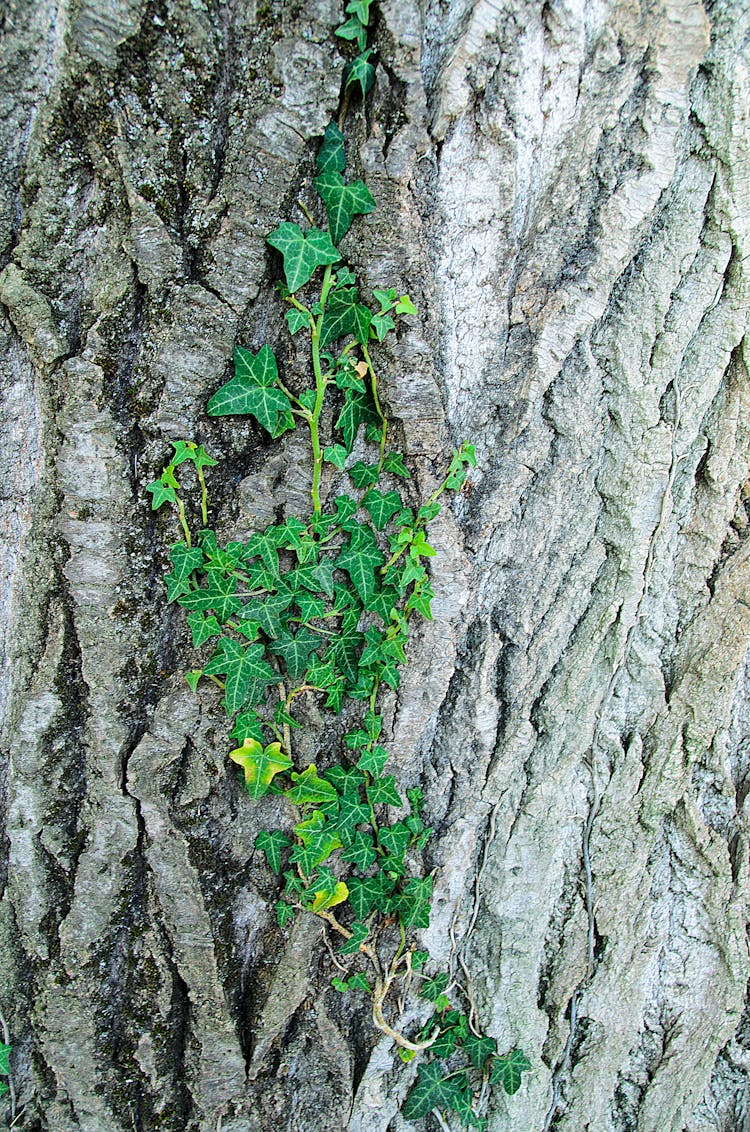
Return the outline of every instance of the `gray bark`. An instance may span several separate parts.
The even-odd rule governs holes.
[[[534,1066],[515,1098],[494,1098],[489,1127],[537,1132],[706,1132],[750,1127],[750,1016],[743,1014],[747,979],[750,569],[748,367],[748,9],[745,3],[672,0],[381,2],[377,19],[378,79],[366,117],[355,117],[350,148],[381,206],[349,236],[345,249],[368,287],[397,284],[416,300],[421,318],[385,355],[385,399],[426,489],[457,439],[473,439],[480,458],[474,487],[434,523],[436,618],[419,629],[399,694],[386,704],[395,769],[404,785],[423,784],[437,834],[426,863],[437,870],[434,924],[422,936],[435,957],[468,974],[484,1025],[503,1048],[521,1045]],[[265,233],[289,216],[339,92],[338,4],[192,0],[7,0],[0,21],[2,444],[3,811],[0,1005],[11,1027],[20,1128],[56,1132],[408,1130],[398,1110],[414,1074],[371,1029],[365,1008],[326,990],[331,967],[316,922],[302,921],[286,936],[273,925],[274,882],[251,847],[269,811],[244,799],[226,758],[226,730],[210,688],[194,697],[179,678],[192,659],[183,617],[167,608],[161,580],[171,527],[150,512],[143,488],[162,468],[170,438],[200,438],[223,462],[212,479],[222,533],[244,535],[274,507],[304,507],[305,484],[295,439],[272,451],[250,424],[208,422],[203,405],[228,374],[233,344],[286,346]]]

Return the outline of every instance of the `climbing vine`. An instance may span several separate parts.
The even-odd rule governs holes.
[[[202,679],[219,686],[237,745],[228,756],[240,769],[249,798],[277,795],[288,803],[285,825],[259,832],[254,846],[281,881],[275,915],[282,930],[302,911],[320,917],[338,942],[333,988],[370,995],[374,1025],[393,1039],[404,1062],[420,1055],[417,1078],[401,1111],[412,1121],[433,1111],[454,1112],[464,1127],[486,1128],[485,1110],[492,1085],[514,1094],[529,1063],[520,1049],[499,1055],[494,1039],[480,1032],[474,1010],[464,1011],[462,991],[446,973],[430,973],[430,957],[414,943],[414,933],[429,926],[433,879],[421,867],[421,853],[430,837],[420,789],[401,790],[389,768],[379,698],[383,688],[397,689],[413,618],[432,618],[428,524],[438,515],[444,494],[459,490],[475,460],[474,447],[466,441],[453,451],[443,479],[425,502],[415,503],[408,464],[391,442],[371,351],[396,329],[396,320],[417,315],[410,297],[386,286],[365,301],[339,247],[356,217],[370,214],[377,205],[363,180],[347,180],[344,121],[350,101],[364,101],[375,79],[372,48],[367,46],[371,0],[350,0],[338,35],[356,50],[344,70],[341,115],[327,126],[316,160],[317,203],[298,202],[301,222],[283,221],[266,239],[282,258],[283,281],[278,284],[289,334],[307,338],[311,380],[280,374],[275,355],[267,344],[256,353],[239,346],[234,351],[234,375],[207,403],[210,417],[249,415],[275,440],[299,426],[308,431],[310,457],[310,511],[221,546],[210,525],[206,471],[217,463],[200,444],[178,440],[168,466],[148,488],[155,511],[167,503],[176,509],[183,537],[170,548],[172,568],[166,577],[168,600],[183,606],[201,664],[185,675],[193,690]],[[305,700],[314,700],[318,709],[350,721],[337,749],[324,749],[316,761],[302,766],[295,741]],[[398,1026],[394,986],[413,987],[431,1008],[422,1028],[408,1037]],[[193,505],[183,486],[189,466],[200,497]]]

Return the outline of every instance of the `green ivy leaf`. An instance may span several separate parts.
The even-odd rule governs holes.
[[[369,392],[359,393],[353,390],[347,390],[342,411],[336,423],[336,427],[342,430],[347,451],[351,452],[361,424],[374,423],[380,423]]]
[[[378,835],[379,844],[390,854],[396,857],[403,857],[412,835],[410,830],[404,824],[399,822],[390,827],[385,827],[380,829]]]
[[[278,875],[281,868],[281,850],[291,845],[291,840],[279,830],[267,831],[263,830],[257,834],[254,845],[255,849],[264,852],[269,866],[274,873]]]
[[[158,510],[165,502],[173,504],[176,503],[176,496],[174,488],[171,484],[166,483],[162,477],[146,486],[146,490],[152,494],[151,510]]]
[[[246,604],[241,615],[245,619],[257,622],[265,634],[273,640],[279,639],[285,630],[280,617],[295,600],[295,594],[290,590],[284,589],[265,598],[251,601]]]
[[[248,709],[240,713],[236,718],[234,727],[230,733],[230,737],[238,740],[242,743],[248,738],[252,738],[263,744],[265,735],[263,722],[258,714],[252,709]]]
[[[177,543],[170,548],[170,558],[174,565],[173,574],[176,579],[181,582],[188,580],[194,571],[200,569],[204,561],[203,550],[199,547],[188,548],[185,543]]]
[[[371,324],[372,330],[377,340],[382,342],[388,332],[395,329],[395,323],[389,315],[377,314],[372,316]]]
[[[363,771],[365,771],[379,778],[388,759],[388,753],[386,749],[378,745],[374,745],[371,750],[365,750],[357,764],[357,768]]]
[[[351,17],[335,31],[336,35],[346,40],[356,40],[359,51],[361,52],[365,49],[367,41],[367,28],[355,17]]]
[[[354,990],[356,989],[363,990],[368,993],[372,993],[372,988],[367,978],[363,973],[359,972],[350,977],[348,981],[349,990]]]
[[[367,796],[372,805],[383,804],[399,807],[403,804],[402,799],[396,787],[394,775],[386,776],[375,778],[372,782],[366,789]]]
[[[277,920],[279,927],[283,929],[289,921],[293,920],[295,916],[295,910],[291,905],[281,900],[276,902],[275,909]]]
[[[201,611],[196,610],[189,614],[187,618],[187,623],[191,630],[193,643],[193,647],[197,649],[207,640],[221,632],[221,628],[217,620],[214,616],[207,616]]]
[[[196,692],[198,684],[203,674],[203,670],[192,670],[184,674],[185,681],[194,693]]]
[[[338,244],[349,229],[355,215],[363,215],[372,212],[377,205],[365,183],[361,180],[347,184],[339,172],[328,172],[315,177],[314,184],[324,203],[328,217],[332,243]]]
[[[349,882],[349,897],[356,919],[361,921],[365,920],[375,906],[379,908],[383,903],[386,896],[381,872],[374,877],[357,878],[353,877]]]
[[[367,527],[359,525],[352,531],[349,541],[340,552],[335,562],[336,567],[347,572],[354,587],[365,604],[379,588],[376,572],[384,563],[384,555],[378,546],[373,532]]]
[[[403,1117],[408,1120],[416,1120],[426,1116],[434,1109],[442,1110],[454,1108],[456,1098],[463,1094],[468,1086],[468,1081],[464,1073],[455,1075],[445,1076],[445,1072],[438,1061],[431,1061],[418,1067],[418,1079],[408,1096],[402,1110]]]
[[[358,954],[361,944],[365,942],[369,935],[369,928],[367,924],[358,921],[354,921],[351,926],[352,937],[344,942],[340,948],[341,955]]]
[[[194,590],[182,595],[177,598],[178,604],[190,610],[205,611],[211,609],[215,612],[217,619],[222,623],[242,608],[242,601],[235,593],[237,586],[237,579],[235,575],[224,576],[213,572],[209,576],[209,582],[207,587]]]
[[[207,405],[207,413],[212,416],[239,415],[253,415],[270,434],[276,429],[279,415],[291,411],[291,404],[287,396],[276,385],[278,374],[275,356],[268,346],[263,346],[255,356],[251,351],[236,346],[234,353],[235,376],[212,396]]]
[[[265,795],[275,775],[285,772],[291,768],[293,763],[283,752],[278,742],[272,743],[265,747],[252,738],[247,738],[241,747],[229,752],[229,758],[240,766],[244,772],[246,789],[252,799],[257,799]]]
[[[373,488],[362,498],[362,505],[369,514],[376,529],[381,530],[385,527],[392,516],[402,508],[402,501],[397,492],[391,490],[383,495],[377,488]]]
[[[0,1074],[8,1076],[11,1071],[9,1063],[9,1060],[12,1049],[12,1045],[7,1045],[0,1041]]]
[[[419,991],[419,995],[431,1002],[435,1003],[447,988],[450,980],[447,973],[441,972],[432,978],[425,980]]]
[[[303,676],[308,667],[310,654],[317,651],[321,646],[321,638],[303,626],[294,634],[288,631],[282,633],[279,638],[270,645],[269,651],[283,658],[289,677],[295,681]]]
[[[342,257],[332,243],[329,234],[314,227],[303,233],[298,225],[288,222],[283,222],[271,233],[266,237],[268,243],[282,253],[286,280],[290,292],[294,293],[310,279],[318,267],[335,263]]]
[[[294,335],[304,328],[310,325],[310,320],[308,315],[304,312],[296,308],[292,308],[286,312],[285,317],[290,334]]]
[[[344,140],[344,136],[334,121],[330,122],[325,129],[324,138],[317,156],[316,168],[318,175],[333,172],[342,173],[346,166]]]
[[[414,316],[418,314],[417,309],[410,299],[408,295],[402,295],[399,299],[395,306],[395,312],[398,314],[404,314]]]
[[[226,674],[224,704],[228,714],[232,715],[248,703],[252,706],[260,702],[264,696],[267,685],[278,681],[278,676],[264,660],[265,648],[261,645],[248,645],[245,649],[239,642],[226,638],[222,638],[219,649],[204,667],[204,674]]]
[[[370,486],[378,482],[379,477],[379,468],[377,464],[366,464],[362,461],[358,461],[349,469],[349,474],[353,482],[358,489]]]
[[[470,1032],[463,1037],[463,1044],[469,1058],[473,1065],[481,1071],[488,1057],[497,1053],[497,1045],[495,1039],[486,1035],[478,1036]]]
[[[382,469],[387,472],[398,476],[404,479],[411,479],[411,474],[404,462],[401,453],[395,452],[390,452],[386,454]]]
[[[363,25],[369,24],[369,9],[373,0],[349,0],[345,10],[348,13],[352,13],[357,20]]]
[[[371,88],[375,80],[375,69],[368,59],[374,50],[370,48],[358,55],[347,68],[345,72],[345,89],[355,84],[360,84],[363,98]]]
[[[325,461],[331,463],[340,470],[344,469],[348,454],[346,449],[340,443],[325,447],[323,455]]]
[[[359,831],[354,834],[352,841],[344,850],[341,855],[343,859],[351,862],[362,871],[366,870],[377,860],[377,853],[375,849],[373,839],[371,835]]]
[[[491,1084],[502,1084],[505,1092],[511,1095],[515,1094],[519,1089],[523,1072],[528,1071],[531,1067],[531,1063],[524,1053],[518,1048],[501,1057],[493,1057],[490,1080]]]
[[[300,774],[292,773],[292,781],[296,784],[291,788],[285,791],[285,796],[294,803],[301,806],[311,805],[325,807],[337,804],[337,793],[334,787],[327,781],[318,776],[315,764],[311,764]]]
[[[322,321],[320,341],[322,346],[352,333],[359,343],[366,343],[369,337],[369,329],[372,316],[368,308],[359,302],[357,289],[353,287],[336,289],[330,295]],[[345,387],[358,388],[362,385],[350,377]],[[351,367],[346,367],[341,374],[351,373]],[[342,381],[336,382],[341,387]]]

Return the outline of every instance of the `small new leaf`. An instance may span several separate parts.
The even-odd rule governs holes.
[[[330,122],[325,130],[323,142],[318,153],[316,167],[318,174],[324,174],[333,172],[342,173],[346,165],[344,143],[344,137],[335,122]]]

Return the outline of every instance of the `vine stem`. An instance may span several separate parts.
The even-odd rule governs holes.
[[[383,413],[379,398],[377,376],[373,367],[368,348],[366,344],[362,344],[362,353],[370,374],[372,395],[376,410],[381,421],[380,457],[378,466],[378,470],[382,469],[385,459],[385,451],[387,436],[387,419]]]
[[[313,456],[313,478],[311,492],[314,513],[318,516],[321,512],[320,487],[323,459],[319,435],[319,424],[327,383],[327,375],[323,374],[320,356],[320,338],[326,303],[333,282],[332,267],[329,263],[325,269],[320,298],[320,313],[311,331],[311,347],[313,367],[316,384],[316,397],[313,409],[308,422],[309,426]]]

